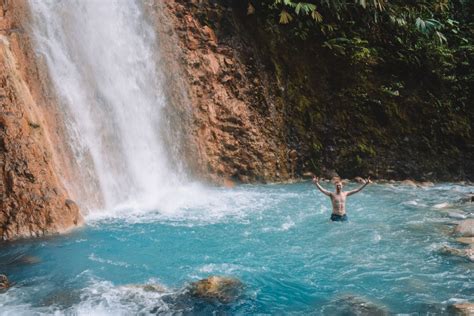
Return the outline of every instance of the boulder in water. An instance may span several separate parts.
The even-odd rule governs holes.
[[[418,186],[419,185],[421,187],[433,187],[434,185],[434,183],[430,181],[422,181],[424,182],[419,182]]]
[[[242,282],[236,278],[220,276],[212,276],[198,281],[191,284],[190,291],[191,295],[198,298],[213,300],[216,300],[222,303],[229,303],[235,300],[241,293],[243,286]]]
[[[470,316],[474,315],[474,304],[472,303],[457,303],[459,304],[454,304],[448,307],[448,311],[452,314],[459,316]]]
[[[454,231],[454,233],[462,237],[474,237],[474,219],[468,219],[461,221],[456,227]]]
[[[4,292],[10,287],[10,283],[8,277],[6,275],[0,274],[0,293]]]
[[[474,237],[460,237],[455,240],[458,242],[464,244],[470,245],[474,245]]]
[[[227,188],[231,188],[235,187],[235,185],[234,181],[233,181],[229,179],[223,179],[223,186]]]
[[[363,184],[365,183],[365,180],[361,177],[358,176],[354,178],[354,181],[358,183]]]
[[[407,180],[409,179],[405,180],[404,180],[400,182],[401,185],[413,187],[417,187],[416,183],[412,180]]]

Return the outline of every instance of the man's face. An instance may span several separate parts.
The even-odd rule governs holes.
[[[343,186],[341,182],[337,182],[335,186],[336,186],[336,191],[340,192],[341,191]]]

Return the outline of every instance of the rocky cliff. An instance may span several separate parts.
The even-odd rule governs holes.
[[[41,236],[66,231],[81,224],[82,220],[78,207],[69,197],[58,173],[60,169],[55,158],[60,146],[60,141],[56,127],[52,103],[44,74],[34,55],[28,34],[25,30],[28,17],[28,10],[25,2],[21,0],[10,1],[0,0],[0,238],[7,240],[29,237]]]
[[[408,69],[386,61],[368,59],[363,62],[335,54],[320,41],[296,40],[274,21],[248,10],[248,2],[175,0],[166,2],[165,11],[177,35],[180,51],[177,55],[185,74],[194,118],[193,137],[197,145],[201,173],[213,179],[234,179],[242,182],[257,181],[281,181],[310,171],[327,176],[339,175],[346,177],[369,174],[380,178],[399,179],[410,178],[422,180],[465,180],[474,178],[474,141],[472,135],[472,113],[459,107],[449,107],[439,104],[450,104],[448,89],[423,69]]]
[[[250,182],[281,181],[289,178],[292,170],[292,159],[285,141],[285,123],[283,119],[282,102],[274,98],[271,88],[274,79],[268,71],[263,70],[260,61],[254,57],[252,48],[225,30],[226,25],[219,24],[221,18],[229,14],[223,7],[206,2],[180,1],[166,1],[164,5],[158,0],[154,9],[165,12],[158,17],[166,19],[170,26],[167,39],[176,42],[178,47],[173,58],[177,59],[186,82],[184,84],[191,107],[192,125],[190,132],[196,155],[195,164],[201,177],[220,183],[232,180],[245,183]],[[217,24],[212,26],[205,22],[212,17]]]

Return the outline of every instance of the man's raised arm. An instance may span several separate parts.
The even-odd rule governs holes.
[[[363,185],[356,189],[351,191],[347,191],[346,194],[348,196],[352,195],[359,192],[360,191],[364,188],[370,183],[372,183],[372,180],[371,182],[370,177],[368,177]]]
[[[332,195],[331,194],[331,192],[324,189],[319,183],[319,178],[317,177],[313,177],[313,182],[320,191],[324,194],[328,196]]]

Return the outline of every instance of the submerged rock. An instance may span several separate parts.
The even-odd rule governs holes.
[[[48,296],[41,300],[40,305],[43,306],[55,306],[63,308],[67,308],[77,304],[81,302],[81,294],[79,290],[75,290],[66,288],[59,290],[48,295]]]
[[[454,304],[448,307],[448,311],[453,314],[459,316],[470,316],[474,315],[474,303],[460,303],[458,304]]]
[[[190,292],[192,296],[205,299],[216,300],[223,303],[229,303],[233,301],[240,296],[243,286],[242,282],[236,278],[219,276],[211,276],[207,278],[200,280],[191,284]]]
[[[461,221],[456,227],[454,231],[454,233],[462,237],[474,237],[474,219],[468,219]]]
[[[450,255],[465,258],[469,260],[474,262],[474,248],[460,249],[447,246],[444,246],[439,250],[441,254]]]
[[[325,309],[325,314],[332,315],[348,315],[371,316],[388,316],[389,312],[386,308],[375,303],[365,298],[353,295],[346,295],[334,301],[328,309]]]
[[[433,208],[438,209],[442,209],[447,208],[451,205],[449,203],[445,202],[441,203],[440,203],[433,206]]]
[[[163,286],[159,284],[129,284],[131,285],[126,285],[123,287],[130,288],[136,288],[141,289],[146,292],[150,292],[163,293],[167,291],[167,289]]]
[[[448,212],[448,217],[456,219],[466,219],[467,217],[467,215],[462,212],[457,212],[451,211],[453,212]]]
[[[10,283],[8,277],[6,275],[0,274],[0,293],[2,293],[4,292],[10,287]]]
[[[25,255],[17,259],[13,262],[11,263],[15,264],[24,265],[28,265],[37,264],[41,262],[41,259],[38,257],[29,255]]]

